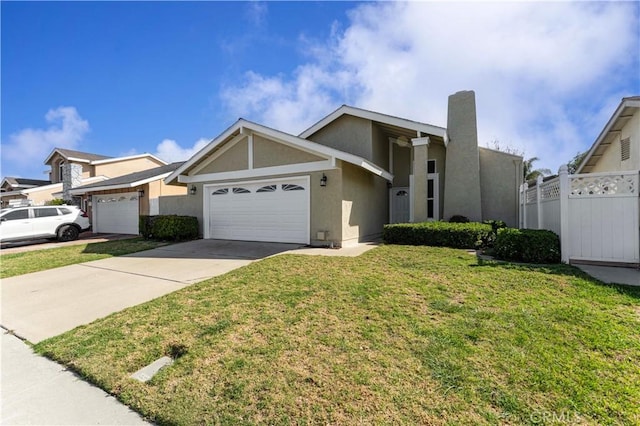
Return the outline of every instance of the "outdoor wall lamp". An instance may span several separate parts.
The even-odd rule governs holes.
[[[323,172],[322,178],[320,180],[320,186],[322,187],[326,187],[327,183],[327,177]]]
[[[189,190],[189,192],[191,195],[195,195],[197,191],[197,187],[194,185],[192,185]]]

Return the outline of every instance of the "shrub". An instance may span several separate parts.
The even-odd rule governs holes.
[[[488,225],[474,222],[466,223],[430,222],[412,223],[385,225],[383,231],[383,238],[385,243],[392,244],[424,245],[457,248],[479,248],[486,247],[491,240],[492,228]]]
[[[471,221],[466,216],[460,215],[453,215],[449,220],[450,223],[468,223]]]
[[[192,216],[163,215],[155,216],[151,216],[141,215],[139,219],[139,232],[145,239],[166,240],[176,241],[194,239],[198,237],[199,230],[197,218]]]
[[[498,229],[495,245],[495,256],[500,259],[520,261],[530,263],[559,263],[561,258],[559,237],[554,232],[547,230],[519,229],[510,228]]]
[[[49,205],[56,206],[63,205],[67,205],[67,203],[65,200],[56,198],[48,201],[44,204]]]

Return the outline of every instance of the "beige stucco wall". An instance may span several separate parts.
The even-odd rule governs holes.
[[[346,163],[342,163],[342,245],[349,245],[379,237],[382,233],[383,225],[388,222],[389,212],[387,181],[359,167]]]
[[[640,169],[640,110],[637,110],[632,117],[623,128],[620,134],[615,136],[613,141],[610,146],[606,149],[603,155],[590,172],[594,173],[612,171],[623,171],[636,170]],[[630,137],[630,159],[623,161],[621,159],[621,141]]]
[[[343,115],[307,138],[312,141],[349,153],[362,157],[373,162],[372,141],[372,125],[371,121],[348,115]],[[387,170],[387,164],[383,167]]]
[[[175,195],[163,196],[159,198],[159,215],[176,215],[193,216],[197,217],[199,226],[199,236],[203,237],[203,231],[204,227],[203,220],[203,188],[202,184],[196,184],[197,190],[196,195]]]
[[[51,167],[49,174],[49,177],[52,183],[58,183],[62,181],[62,177],[60,174],[60,164],[68,162],[60,154],[56,153],[52,157],[50,161]],[[72,164],[78,164],[82,166],[82,178],[86,178],[95,176],[94,167],[88,163],[84,163],[71,161]]]
[[[254,168],[258,168],[285,165],[310,162],[321,161],[325,159],[315,155],[264,138],[254,134],[253,139],[253,164]]]
[[[140,158],[95,165],[94,168],[94,172],[93,176],[106,176],[110,178],[117,177],[136,172],[146,170],[164,165],[164,164],[147,157]]]
[[[340,245],[343,237],[341,223],[342,225],[342,169],[334,169],[321,172],[310,173],[310,241],[312,245],[319,246],[325,246],[332,242],[336,245]],[[327,186],[321,187],[320,182],[323,172],[327,177]],[[317,233],[322,231],[327,232],[325,240],[317,240]]]
[[[162,179],[153,181],[148,184],[148,193],[150,198],[157,198],[161,196],[172,195],[187,195],[187,186],[170,185],[166,185]]]
[[[504,220],[509,227],[518,227],[518,189],[522,181],[522,158],[505,153],[484,148],[479,148],[481,193],[483,220]]]
[[[200,170],[197,174],[202,174],[226,172],[233,171],[244,170],[248,168],[248,142],[246,137],[238,142],[232,147],[223,153],[217,158]]]
[[[386,170],[390,169],[389,168],[389,138],[385,136],[383,130],[373,122],[372,127],[372,156],[371,161]]]

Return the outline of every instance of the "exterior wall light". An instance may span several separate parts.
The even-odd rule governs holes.
[[[197,192],[197,187],[194,185],[192,185],[189,190],[189,192],[191,195],[195,195]]]
[[[327,177],[323,172],[322,178],[320,180],[320,186],[322,187],[326,187],[327,183]]]

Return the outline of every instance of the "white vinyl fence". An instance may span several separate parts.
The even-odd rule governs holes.
[[[520,188],[520,228],[552,230],[560,236],[563,262],[580,261],[640,264],[640,200],[639,193],[640,171],[632,171],[568,175],[566,166],[561,166],[558,177],[544,183],[540,177],[535,186],[529,189],[526,183]]]

